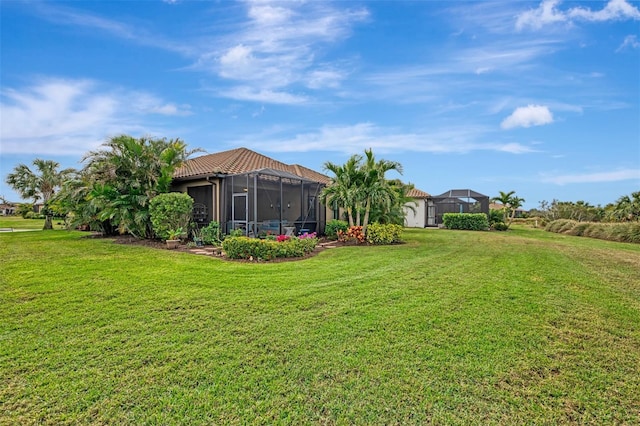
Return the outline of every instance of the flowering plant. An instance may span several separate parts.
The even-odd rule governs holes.
[[[276,239],[277,242],[284,242],[289,240],[290,238],[289,236],[283,235],[278,235]]]
[[[298,238],[303,239],[314,238],[318,237],[317,236],[316,232],[309,233],[305,232],[305,233],[299,236]]]

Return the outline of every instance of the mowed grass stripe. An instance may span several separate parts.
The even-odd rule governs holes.
[[[187,423],[269,424],[438,423],[476,424],[586,422],[632,423],[640,417],[636,389],[640,386],[637,293],[640,272],[629,267],[622,276],[615,271],[640,259],[640,250],[604,241],[592,242],[529,230],[500,233],[475,233],[432,230],[410,230],[405,244],[391,247],[354,247],[331,249],[305,261],[270,264],[234,263],[185,254],[114,244],[106,240],[81,238],[79,233],[53,232],[0,235],[2,260],[0,373],[2,380],[0,422],[25,424],[96,423],[182,424]],[[611,259],[593,253],[611,252]]]

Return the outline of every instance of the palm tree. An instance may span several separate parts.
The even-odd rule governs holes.
[[[610,214],[613,219],[617,221],[636,221],[640,220],[640,191],[636,191],[629,196],[626,195],[619,198],[616,202]]]
[[[397,194],[393,187],[386,178],[386,172],[394,170],[402,174],[402,166],[397,162],[382,159],[376,162],[373,152],[370,148],[369,150],[365,150],[365,162],[362,168],[364,178],[361,190],[361,195],[364,207],[363,232],[365,236],[372,207],[375,205],[380,206],[384,209],[389,209],[395,201]]]
[[[511,191],[507,193],[499,191],[500,195],[491,199],[492,201],[502,203],[503,218],[508,230],[515,216],[517,209],[521,207],[525,201],[524,199],[515,196],[515,191]]]
[[[149,201],[158,194],[168,192],[174,172],[192,153],[199,151],[199,149],[188,151],[184,142],[179,139],[172,140],[143,138],[134,138],[125,134],[110,139],[103,144],[103,149],[89,152],[82,160],[86,165],[83,171],[86,176],[90,176],[87,198],[93,209],[98,212],[97,219],[102,222],[108,221],[122,233],[129,233],[138,237],[147,238],[153,235],[149,212]]]
[[[405,223],[406,210],[411,210],[415,215],[418,202],[413,198],[408,196],[409,192],[415,188],[414,184],[402,182],[400,179],[393,179],[388,181],[391,188],[395,192],[393,203],[389,206],[377,205],[373,205],[370,214],[370,221],[386,224],[388,223],[397,224],[403,226]]]
[[[53,229],[52,222],[52,213],[49,207],[49,201],[54,194],[62,185],[67,179],[75,173],[75,169],[69,168],[59,171],[60,164],[56,161],[50,160],[35,159],[32,164],[35,166],[35,170],[31,170],[26,164],[20,164],[14,168],[13,172],[8,175],[5,182],[12,187],[23,199],[33,198],[35,202],[42,200],[44,207],[45,222],[43,229]]]
[[[334,203],[346,210],[349,226],[359,225],[358,203],[358,189],[361,185],[362,175],[360,168],[362,157],[358,155],[352,155],[344,165],[338,165],[328,161],[324,165],[324,169],[331,172],[335,175],[330,184],[324,188],[321,194],[321,198],[326,205],[333,205]],[[358,214],[357,218],[354,218],[354,212]]]

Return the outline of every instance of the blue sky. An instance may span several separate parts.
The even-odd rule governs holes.
[[[209,153],[244,146],[287,163],[297,163],[323,172],[323,162],[344,163],[350,155],[372,148],[377,157],[400,162],[405,170],[401,178],[434,195],[456,188],[470,188],[490,196],[513,190],[526,201],[525,208],[536,208],[541,200],[583,201],[603,205],[640,189],[640,2],[620,0],[576,2],[564,1],[469,2],[455,1],[238,1],[99,1],[46,2],[6,0],[1,2],[0,194],[13,201],[19,198],[3,180],[18,162],[30,163],[36,157],[58,160],[64,167],[79,167],[82,155],[116,134],[178,138]]]

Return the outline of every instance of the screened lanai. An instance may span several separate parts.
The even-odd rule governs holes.
[[[435,207],[435,214],[436,224],[439,225],[443,223],[443,215],[446,213],[482,213],[489,214],[489,197],[469,189],[453,189],[432,198],[432,202]]]
[[[239,228],[248,236],[255,237],[269,235],[297,235],[314,232],[324,228],[324,209],[320,208],[319,197],[323,184],[283,171],[265,168],[257,171],[228,176],[225,180],[222,215],[221,223],[226,225],[225,233]]]

